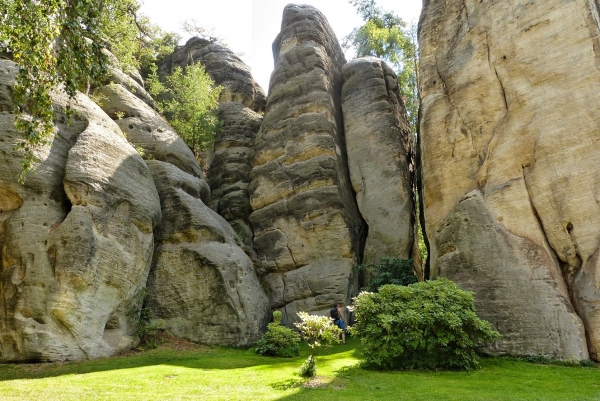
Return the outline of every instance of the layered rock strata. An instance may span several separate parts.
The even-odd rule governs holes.
[[[183,68],[192,63],[201,63],[213,81],[222,88],[220,97],[219,118],[224,125],[215,133],[215,141],[207,159],[209,168],[207,178],[212,194],[209,206],[227,220],[248,249],[252,247],[253,231],[248,220],[251,210],[248,189],[253,141],[260,127],[266,102],[266,97],[262,89],[253,78],[247,65],[229,49],[217,43],[195,37],[179,48],[161,63],[161,70],[164,75],[177,66]]]
[[[591,111],[600,108],[600,32],[597,3],[590,1],[527,1],[497,2],[429,0],[425,2],[419,31],[421,58],[421,136],[424,211],[431,258],[431,277],[444,276],[455,280],[464,288],[474,290],[478,313],[502,333],[504,337],[489,350],[497,354],[544,355],[558,358],[579,359],[592,358],[600,360],[600,263],[598,257],[600,238],[600,208],[598,200],[600,149],[597,145],[600,137],[600,114]]]
[[[253,152],[252,147],[263,120],[261,115],[238,102],[224,102],[219,105],[219,119],[224,124],[217,134],[212,150],[207,179],[211,188],[211,199],[210,206],[230,223],[240,240],[251,250],[253,239],[253,231],[249,221],[251,210],[250,199],[248,190]]]
[[[223,218],[206,206],[210,197],[210,190],[191,151],[166,122],[144,102],[131,94],[123,86],[113,84],[100,89],[105,98],[102,106],[108,114],[114,117],[132,143],[143,152],[158,191],[163,218],[155,229],[155,254],[147,285],[148,289],[147,305],[153,312],[155,321],[162,320],[164,328],[175,335],[192,341],[216,345],[247,346],[257,340],[266,325],[269,314],[269,302],[259,282],[249,257],[238,245],[235,232]]]
[[[380,59],[370,57],[356,59],[345,65],[342,70],[342,105],[349,171],[359,210],[369,229],[364,251],[364,263],[379,263],[382,256],[411,258],[413,250],[413,208],[412,179],[409,167],[412,161],[412,136],[405,109],[399,93],[397,77],[393,70]]]
[[[284,323],[294,320],[299,310],[325,313],[335,301],[347,301],[356,289],[356,281],[352,273],[352,266],[358,262],[364,228],[350,183],[346,158],[340,97],[341,85],[341,69],[345,62],[342,51],[325,17],[315,8],[308,6],[289,5],[284,8],[281,31],[273,44],[275,67],[271,77],[269,97],[261,130],[255,140],[253,166],[249,191],[253,212],[250,217],[255,236],[254,245],[272,305],[284,310]]]
[[[160,202],[149,171],[141,157],[127,142],[117,125],[88,98],[79,94],[74,105],[75,113],[71,124],[67,126],[64,111],[67,104],[66,96],[57,95],[54,100],[57,112],[56,135],[49,145],[41,147],[35,152],[40,161],[35,174],[28,174],[25,186],[18,184],[21,153],[13,151],[20,138],[15,131],[10,94],[17,68],[11,61],[0,60],[0,108],[4,111],[0,115],[0,361],[46,361],[71,360],[109,356],[130,347],[135,343],[133,323],[129,312],[135,302],[134,296],[145,284],[153,254],[153,228],[161,219]]]

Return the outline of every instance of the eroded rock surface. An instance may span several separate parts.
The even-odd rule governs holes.
[[[163,214],[163,220],[157,233],[157,246],[154,265],[148,282],[149,292],[148,306],[154,311],[155,318],[164,320],[169,331],[178,336],[201,343],[235,346],[248,346],[258,339],[268,320],[270,308],[268,300],[261,287],[250,259],[236,243],[234,231],[224,219],[205,205],[200,198],[201,190],[205,182],[182,171],[170,164],[157,161],[148,161],[160,195]]]
[[[249,257],[238,245],[234,231],[224,219],[205,205],[210,197],[210,192],[199,165],[191,151],[162,117],[142,101],[131,94],[122,86],[113,84],[102,88],[100,92],[106,96],[103,107],[123,129],[134,146],[142,148],[159,194],[163,218],[155,230],[155,254],[148,282],[148,306],[153,312],[155,320],[163,320],[164,328],[175,335],[192,341],[217,345],[248,346],[258,339],[267,322],[269,314],[269,302],[259,282]]]
[[[211,188],[211,208],[216,211],[231,224],[240,240],[248,247],[252,248],[253,232],[249,219],[252,210],[248,190],[253,152],[252,147],[263,120],[262,116],[239,102],[224,102],[219,105],[219,118],[224,125],[217,134],[213,149],[207,178]]]
[[[266,99],[263,89],[254,80],[247,65],[231,50],[217,43],[193,36],[184,46],[179,46],[174,53],[166,57],[159,65],[159,73],[163,75],[170,74],[175,67],[183,68],[194,63],[201,63],[215,83],[223,88],[220,97],[220,102],[238,102],[257,112],[264,110]]]
[[[444,276],[457,281],[463,288],[474,290],[478,311],[502,333],[504,337],[490,351],[498,353],[546,355],[561,358],[584,359],[589,355],[598,361],[600,346],[600,293],[598,247],[600,243],[599,162],[600,115],[596,112],[600,105],[600,33],[597,2],[551,0],[540,2],[520,0],[508,2],[452,1],[430,0],[425,2],[420,28],[422,118],[421,125],[425,219],[432,257],[431,277]]]
[[[145,284],[153,254],[153,228],[161,219],[160,202],[149,171],[141,157],[125,139],[119,128],[99,107],[81,94],[77,98],[73,122],[67,126],[63,110],[67,103],[66,97],[57,94],[54,105],[58,109],[57,134],[50,145],[41,147],[36,154],[40,161],[36,174],[30,173],[24,186],[17,183],[21,154],[12,150],[19,139],[15,131],[10,96],[2,96],[0,126],[0,361],[46,361],[71,360],[109,356],[132,346],[135,340],[129,314],[135,295]],[[16,71],[15,63],[0,59],[0,93],[10,93]]]
[[[356,289],[356,281],[352,273],[352,266],[360,260],[361,243],[364,229],[352,191],[347,168],[340,97],[341,87],[341,69],[345,62],[342,51],[325,17],[312,6],[287,5],[284,10],[281,31],[273,44],[275,67],[271,77],[269,98],[263,123],[254,145],[255,154],[249,190],[253,212],[250,218],[255,234],[255,247],[272,305],[284,309],[284,323],[296,319],[295,313],[301,310],[325,313],[335,301],[349,301],[349,297]]]
[[[404,105],[400,97],[396,74],[382,60],[372,57],[355,59],[342,68],[342,105],[350,176],[360,212],[369,229],[364,251],[364,263],[379,263],[382,256],[408,258],[412,257],[413,245],[413,208],[412,181],[410,172],[412,135],[406,116]]]

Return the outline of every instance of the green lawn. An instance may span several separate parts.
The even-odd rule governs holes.
[[[482,370],[470,372],[382,372],[361,370],[357,365],[360,357],[358,342],[354,340],[347,345],[337,345],[327,350],[317,358],[318,377],[308,382],[295,373],[309,351],[304,347],[301,357],[292,359],[269,358],[255,355],[253,350],[215,349],[198,349],[183,351],[163,348],[132,355],[79,363],[16,365],[0,365],[0,400],[217,400],[415,400],[600,400],[600,369],[592,368],[539,365],[503,359],[482,359]]]

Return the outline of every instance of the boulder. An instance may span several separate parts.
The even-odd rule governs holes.
[[[474,291],[477,309],[504,337],[488,351],[499,354],[538,355],[577,360],[600,357],[600,294],[598,249],[600,242],[600,208],[598,200],[600,149],[597,145],[600,137],[600,115],[593,111],[600,107],[600,32],[597,1],[564,2],[559,0],[498,2],[425,0],[419,31],[421,62],[420,88],[422,103],[420,122],[424,213],[431,258],[430,278],[442,276],[455,280],[464,288]]]
[[[36,172],[28,174],[25,185],[18,184],[21,154],[12,150],[20,138],[15,131],[10,96],[2,96],[0,120],[0,361],[63,361],[110,356],[131,347],[136,342],[131,314],[136,293],[145,285],[153,255],[153,228],[161,219],[160,201],[149,170],[134,148],[126,141],[118,126],[97,106],[83,95],[78,95],[73,105],[75,113],[71,124],[67,126],[64,111],[68,102],[66,95],[59,93],[54,96],[54,106],[57,111],[56,135],[48,145],[39,147],[36,152],[39,162]],[[10,94],[17,68],[11,61],[0,60],[0,94]]]
[[[263,123],[255,140],[253,166],[249,188],[252,213],[249,218],[255,234],[254,247],[272,305],[283,310],[285,323],[295,320],[298,310],[326,313],[335,301],[348,302],[357,289],[357,282],[351,268],[361,260],[361,245],[364,234],[364,224],[358,211],[348,172],[341,108],[341,69],[346,60],[336,38],[324,16],[312,6],[289,5],[284,8],[281,30],[273,45],[275,68],[271,76],[270,91]]]
[[[343,83],[341,96],[349,171],[359,210],[369,228],[364,251],[364,263],[379,263],[382,256],[408,258],[412,258],[413,244],[414,208],[411,171],[412,165],[412,135],[403,102],[400,96],[396,73],[379,58],[368,57],[353,60],[344,66],[342,70]]]
[[[222,87],[220,102],[236,102],[241,103],[256,112],[264,111],[266,99],[263,89],[259,86],[253,78],[249,68],[234,52],[218,43],[197,37],[193,37],[187,41],[185,45],[177,47],[175,51],[160,62],[158,71],[161,76],[169,75],[176,67],[184,68],[196,62],[201,63],[215,84]]]
[[[154,318],[165,321],[164,327],[174,334],[192,341],[216,345],[247,346],[258,340],[268,321],[270,309],[268,299],[261,287],[250,259],[236,243],[234,231],[224,219],[205,205],[200,196],[204,182],[168,163],[149,160],[148,165],[153,175],[161,200],[163,219],[157,234],[157,245],[153,268],[148,281],[149,294],[148,306],[154,313]]]

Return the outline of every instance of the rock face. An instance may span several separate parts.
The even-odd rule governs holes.
[[[238,102],[224,102],[219,105],[219,118],[222,122],[223,126],[216,136],[208,173],[208,179],[212,193],[210,206],[229,222],[238,236],[246,246],[252,248],[253,231],[249,221],[251,210],[250,200],[248,189],[253,154],[252,147],[263,120],[261,115]]]
[[[281,31],[273,44],[275,67],[271,77],[269,96],[264,120],[254,146],[255,153],[249,191],[253,212],[250,217],[255,236],[254,246],[261,266],[260,271],[266,274],[264,281],[273,306],[284,309],[284,323],[296,319],[295,313],[300,310],[326,313],[335,301],[349,301],[349,297],[357,288],[351,267],[359,261],[364,229],[351,188],[346,159],[340,98],[341,86],[341,68],[346,63],[341,49],[324,16],[315,8],[308,6],[287,5],[284,10]]]
[[[425,2],[420,27],[422,117],[421,121],[423,189],[424,210],[431,257],[431,277],[444,276],[457,281],[463,288],[474,290],[478,312],[504,335],[490,351],[496,353],[547,355],[560,358],[583,359],[589,357],[600,360],[600,265],[598,247],[600,243],[599,164],[600,115],[594,111],[600,107],[600,32],[597,1],[566,2],[557,0],[497,2],[429,0]]]
[[[266,99],[264,92],[253,78],[247,65],[234,53],[229,49],[217,43],[204,39],[193,37],[183,46],[178,47],[174,53],[164,59],[159,66],[159,74],[163,75],[170,74],[175,67],[183,68],[194,63],[201,63],[216,85],[222,86],[220,102],[238,102],[255,111],[264,110]]]
[[[143,149],[159,195],[163,218],[155,230],[155,254],[147,285],[148,289],[147,305],[153,311],[154,319],[164,321],[163,327],[174,334],[192,341],[217,345],[248,346],[257,340],[266,324],[269,314],[269,302],[259,282],[249,257],[236,243],[234,231],[224,219],[204,205],[210,198],[210,190],[191,151],[164,120],[144,102],[131,94],[122,85],[108,85],[99,90],[105,97],[103,109],[116,120],[133,144]]]
[[[148,283],[149,291],[148,305],[154,312],[155,318],[164,320],[169,331],[176,335],[196,342],[234,346],[248,346],[258,339],[267,323],[270,309],[268,300],[260,285],[250,259],[236,243],[233,229],[220,216],[204,205],[199,196],[205,182],[182,171],[170,164],[157,161],[147,161],[160,194],[163,211],[163,220],[157,233],[157,246],[154,264]]]
[[[364,251],[364,263],[378,263],[383,256],[408,258],[412,257],[413,243],[413,202],[411,173],[409,169],[412,151],[412,137],[404,106],[400,97],[396,74],[382,60],[375,58],[360,58],[347,63],[342,70],[342,104],[348,161],[350,176],[360,212],[369,229]]]
[[[93,358],[112,355],[133,345],[132,324],[128,315],[135,294],[145,284],[153,254],[153,228],[161,219],[160,202],[149,171],[144,162],[107,115],[85,96],[78,96],[74,121],[67,127],[63,112],[58,111],[57,134],[51,145],[41,147],[37,153],[40,163],[35,174],[30,173],[24,186],[17,183],[21,154],[12,150],[19,138],[14,131],[10,94],[17,68],[11,61],[0,60],[0,91],[1,95],[0,137],[0,361],[49,361]],[[67,98],[56,96],[54,105],[62,111],[67,103]]]
[[[252,245],[253,231],[248,219],[251,211],[248,189],[250,176],[253,142],[262,122],[262,113],[265,109],[266,99],[264,92],[253,78],[247,65],[229,49],[217,43],[195,37],[190,40],[162,62],[160,68],[164,75],[177,66],[184,68],[192,62],[201,63],[215,84],[222,87],[219,110],[219,118],[224,125],[216,134],[214,145],[208,161],[209,167],[207,178],[212,194],[209,206],[227,220],[235,230],[237,236],[250,249]]]

